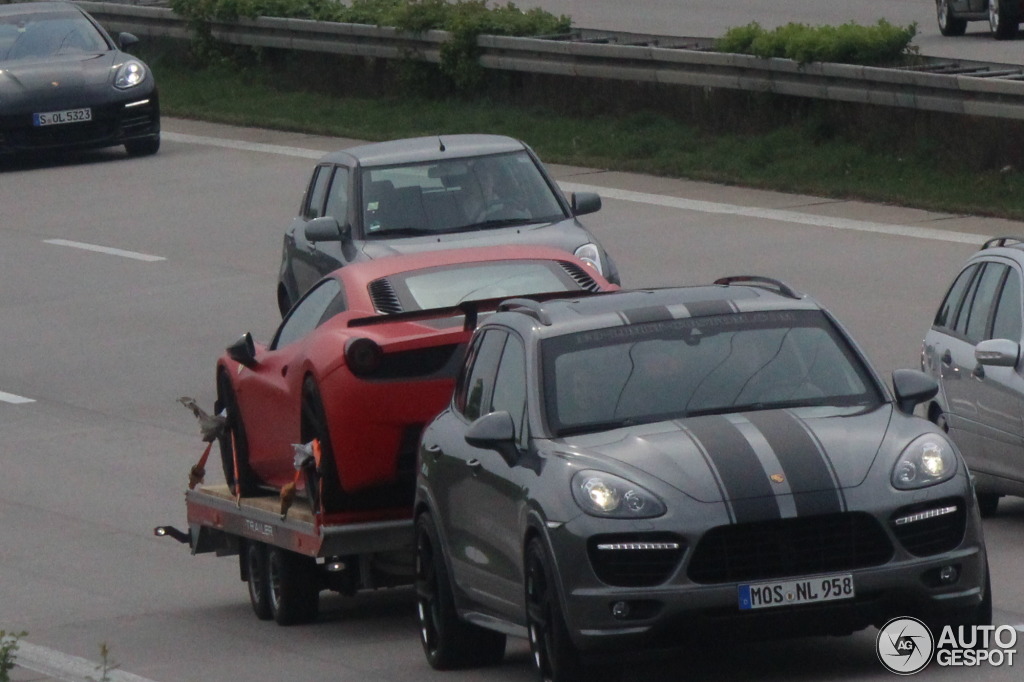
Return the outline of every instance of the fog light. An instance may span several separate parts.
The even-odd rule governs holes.
[[[625,619],[629,617],[630,609],[628,602],[622,601],[614,603],[611,608],[612,616],[618,619]]]
[[[939,572],[939,579],[942,584],[952,584],[958,581],[959,575],[959,569],[955,566],[951,565],[942,567]]]

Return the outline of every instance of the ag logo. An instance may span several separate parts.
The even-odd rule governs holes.
[[[876,651],[881,664],[891,672],[902,675],[914,674],[925,668],[931,660],[934,652],[934,639],[928,627],[918,619],[907,617],[891,619],[880,630],[876,639]]]

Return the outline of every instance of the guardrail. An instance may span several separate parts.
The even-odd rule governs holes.
[[[700,39],[657,37],[580,31],[571,39],[480,36],[481,63],[485,68],[561,76],[612,79],[696,87],[728,89],[914,109],[962,115],[1024,120],[1024,74],[1019,67],[932,59],[915,68],[883,68],[831,63],[800,64],[788,59],[769,59],[708,51]],[[450,37],[447,31],[431,31],[416,35],[387,27],[264,17],[211,23],[213,37],[232,44],[388,59],[412,59],[437,63],[441,44]],[[190,38],[186,21],[167,8],[103,2],[78,2],[112,32],[129,31],[140,36]]]

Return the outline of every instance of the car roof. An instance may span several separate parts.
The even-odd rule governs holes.
[[[459,134],[400,139],[383,142],[361,145],[329,153],[321,158],[320,163],[344,163],[350,165],[357,164],[363,166],[384,166],[403,163],[413,163],[448,158],[474,157],[522,150],[526,146],[521,142],[508,136],[480,134]]]
[[[26,2],[28,3],[0,4],[0,16],[10,16],[22,14],[38,14],[57,11],[75,11],[81,13],[80,8],[69,2]]]
[[[502,312],[521,313],[540,324],[534,327],[544,337],[584,331],[690,317],[779,310],[822,310],[821,304],[778,281],[760,277],[752,278],[723,278],[710,285],[631,290],[606,293],[584,298],[558,299],[537,303],[524,299],[507,300],[488,323],[499,323]]]

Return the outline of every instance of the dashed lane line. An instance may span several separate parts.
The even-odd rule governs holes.
[[[80,242],[61,239],[47,239],[43,242],[49,244],[74,248],[148,262],[164,261],[166,258],[159,256],[136,252],[98,245]]]

